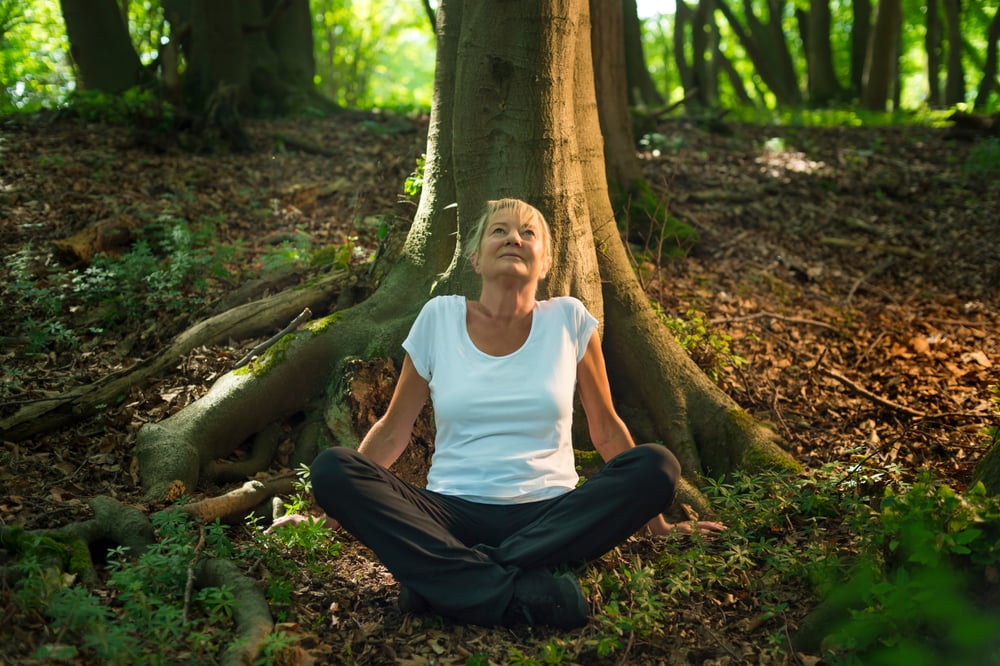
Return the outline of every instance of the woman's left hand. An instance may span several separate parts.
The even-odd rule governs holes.
[[[658,515],[647,523],[647,527],[650,533],[654,536],[664,536],[670,534],[706,534],[719,533],[729,529],[723,524],[718,522],[708,521],[692,521],[673,523],[666,521],[662,515]]]

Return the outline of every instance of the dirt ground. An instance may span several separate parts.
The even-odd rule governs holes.
[[[995,165],[982,167],[983,143],[950,139],[946,127],[826,128],[732,126],[729,134],[712,134],[682,120],[665,122],[643,158],[646,175],[672,215],[694,226],[702,242],[684,258],[666,259],[656,248],[631,246],[646,290],[671,315],[699,317],[726,336],[746,364],[723,369],[719,380],[740,405],[774,425],[796,457],[807,466],[860,456],[873,463],[932,470],[962,488],[985,450],[983,428],[993,420],[988,386],[1000,385],[1000,192]],[[340,248],[352,236],[359,257],[373,249],[381,219],[403,234],[416,206],[401,195],[402,184],[425,147],[426,123],[367,114],[311,121],[250,122],[254,152],[201,154],[138,143],[129,131],[54,119],[0,119],[0,250],[7,259],[30,244],[33,272],[43,283],[60,260],[52,244],[97,221],[127,214],[143,219],[167,213],[188,220],[214,219],[219,241],[242,245],[238,268],[253,274],[282,239]],[[177,366],[94,418],[30,441],[4,441],[0,471],[0,524],[51,528],[88,517],[87,500],[101,494],[136,503],[141,500],[132,462],[136,432],[143,423],[158,421],[196,399],[258,340],[235,340],[223,347],[195,349]],[[462,627],[400,614],[394,607],[399,587],[362,546],[343,536],[344,552],[320,576],[298,579],[286,629],[301,637],[300,646],[319,663],[463,664],[474,653],[488,654],[496,661],[537,638],[522,630]],[[41,316],[41,303],[12,300],[9,288],[0,307],[3,377],[0,387],[0,419],[31,401],[49,399],[155,353],[196,317],[181,321],[163,313],[127,330],[84,333],[77,348],[28,353],[17,323]],[[708,628],[688,631],[683,621],[662,644],[634,649],[630,663],[759,663],[752,655],[762,630],[740,631],[740,610],[720,611],[706,601],[678,611]],[[0,645],[0,663],[23,663],[48,630],[39,618],[15,618],[3,612],[13,632]],[[655,552],[677,544],[634,539],[608,558]],[[197,296],[209,305],[234,286],[217,280],[201,287]],[[587,627],[566,639],[584,642],[594,630]],[[13,281],[7,262],[3,280]]]

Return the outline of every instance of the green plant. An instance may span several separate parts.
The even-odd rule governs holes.
[[[996,178],[1000,173],[1000,138],[990,137],[976,142],[970,151],[962,167],[963,171],[968,175],[978,178],[987,179]]]
[[[421,194],[424,179],[424,175],[426,164],[426,154],[423,154],[416,159],[416,165],[414,171],[405,179],[403,190],[405,195],[412,197],[417,197]]]
[[[156,90],[149,88],[133,87],[120,94],[111,94],[96,90],[77,90],[70,94],[66,108],[78,117],[88,122],[100,123],[161,131],[166,131],[174,127],[174,106],[160,98]]]
[[[730,345],[732,340],[731,336],[711,329],[710,325],[703,315],[694,310],[688,310],[684,317],[677,317],[668,315],[654,303],[654,307],[660,315],[661,319],[681,346],[692,358],[714,381],[718,382],[727,367],[738,367],[746,363],[746,359],[733,351]]]
[[[108,593],[95,594],[81,586],[72,585],[66,577],[46,582],[45,554],[40,543],[18,561],[29,566],[22,589],[26,592],[22,598],[45,611],[56,634],[51,641],[39,647],[34,656],[41,659],[64,659],[81,657],[111,664],[168,663],[179,648],[190,655],[192,661],[211,662],[222,645],[236,601],[228,588],[206,587],[188,597],[188,581],[200,558],[226,556],[233,549],[219,522],[199,528],[187,514],[175,511],[155,513],[152,519],[159,540],[135,559],[121,546],[108,553]]]
[[[846,583],[827,580],[830,602],[844,607],[848,614],[831,635],[828,643],[834,663],[903,663],[913,655],[924,655],[929,662],[954,664],[999,663],[996,638],[1000,630],[1000,615],[986,609],[975,593],[1000,561],[1000,498],[988,495],[981,483],[962,494],[924,472],[912,484],[887,488],[877,514],[878,521],[866,536],[866,546],[853,575]],[[992,661],[983,657],[993,653]]]

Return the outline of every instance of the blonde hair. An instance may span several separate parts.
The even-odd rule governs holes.
[[[540,211],[524,201],[513,198],[504,198],[500,199],[487,201],[482,212],[473,225],[470,236],[464,247],[466,257],[470,257],[479,250],[488,221],[501,211],[513,211],[520,222],[533,221],[538,223],[542,231],[544,256],[548,266],[552,266],[553,256],[553,246],[551,230],[546,220]]]

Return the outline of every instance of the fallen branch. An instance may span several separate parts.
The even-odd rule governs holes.
[[[876,403],[894,410],[902,412],[918,418],[928,418],[927,413],[904,406],[882,397],[870,391],[839,373],[833,370],[825,368],[818,368],[823,374],[834,379],[843,384],[853,391],[863,396]]]
[[[836,333],[840,333],[840,329],[830,324],[821,321],[803,318],[783,316],[769,311],[763,311],[738,317],[713,319],[708,322],[712,325],[717,325],[757,319],[762,318],[771,318],[793,324],[809,325],[826,329]]]
[[[271,347],[286,334],[298,329],[301,324],[310,319],[312,315],[311,309],[307,307],[284,328],[275,335],[267,340],[251,349],[234,367],[234,369],[242,367]]]
[[[115,404],[118,398],[162,371],[175,365],[180,358],[196,347],[223,343],[228,340],[255,337],[309,307],[320,311],[342,290],[347,274],[339,271],[330,274],[303,288],[290,289],[261,300],[242,305],[198,323],[181,333],[162,351],[135,364],[126,371],[109,375],[90,385],[75,388],[59,397],[27,405],[11,416],[0,421],[0,439],[8,441],[22,441],[82,420],[96,413],[99,405]]]
[[[818,368],[823,374],[838,381],[857,393],[881,405],[904,413],[917,418],[926,420],[953,417],[976,418],[990,416],[985,412],[950,412],[930,413],[917,410],[899,404],[873,393],[836,371],[826,368]]]

